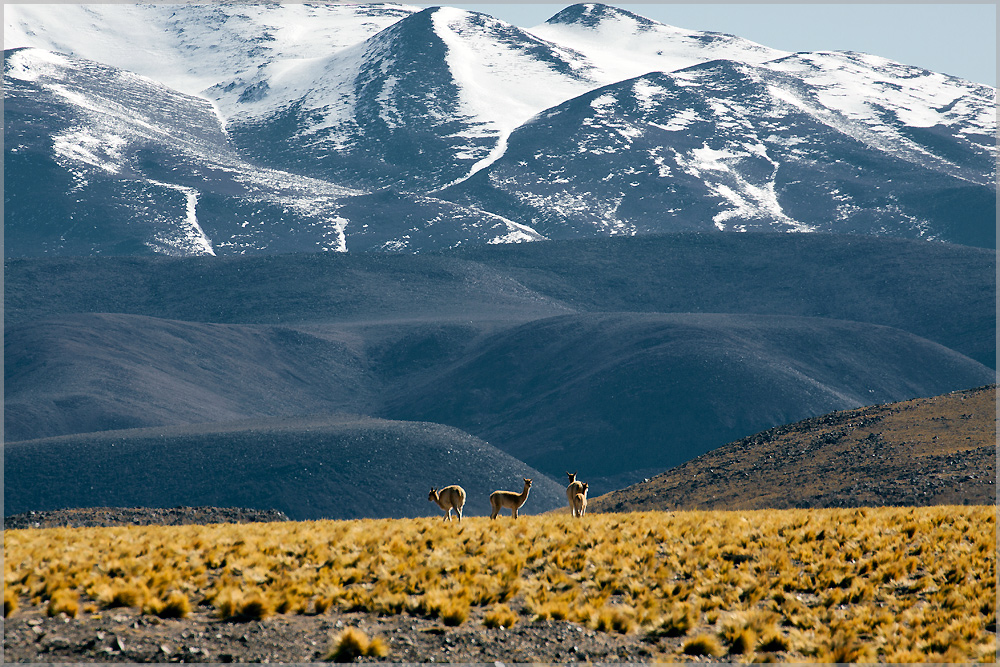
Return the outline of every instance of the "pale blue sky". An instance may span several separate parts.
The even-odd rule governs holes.
[[[704,3],[695,4],[605,2],[658,21],[683,28],[734,34],[773,48],[790,51],[848,50],[864,52],[996,87],[996,4],[978,3],[942,4],[920,3],[871,4],[867,3],[817,4],[804,3],[740,4]],[[401,1],[405,4],[424,6],[444,5],[483,12],[521,27],[538,25],[571,3],[426,3]]]

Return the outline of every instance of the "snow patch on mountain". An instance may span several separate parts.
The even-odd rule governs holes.
[[[186,94],[207,97],[216,102],[225,121],[239,109],[239,98],[245,94],[260,67],[269,67],[277,72],[303,62],[324,58],[364,40],[422,8],[390,3],[348,4],[335,3],[319,5],[270,3],[250,4],[137,4],[76,5],[23,3],[4,6],[4,48],[35,47],[104,63],[144,75]]]
[[[177,254],[182,256],[197,255],[208,255],[215,256],[215,252],[209,239],[198,222],[196,210],[199,196],[199,192],[194,188],[148,179],[151,184],[180,192],[185,196],[185,218],[182,225],[177,226],[175,233],[168,235],[162,232],[154,236],[155,242],[161,244],[168,254]]]
[[[464,176],[438,189],[459,183],[492,164],[504,154],[511,132],[539,112],[592,89],[595,82],[589,76],[590,68],[578,54],[562,49],[554,49],[518,28],[487,15],[442,6],[433,12],[434,29],[447,48],[447,61],[453,80],[457,83],[460,99],[459,116],[468,119],[470,126],[461,136],[489,140],[493,146],[482,156],[481,143],[459,149],[464,158],[480,157]]]
[[[787,87],[775,92],[776,96],[829,123],[841,131],[880,150],[917,164],[931,166],[958,178],[981,184],[995,182],[996,130],[996,89],[871,55],[851,52],[811,52],[798,54],[767,63],[765,68],[794,76],[811,98],[807,100]],[[994,164],[986,175],[955,163],[952,159],[914,140],[906,128],[935,128],[950,134],[964,151],[983,157],[980,164]]]
[[[751,63],[761,63],[789,55],[787,51],[772,49],[732,35],[688,30],[657,22],[617,8],[594,3],[570,6],[542,24],[527,31],[552,43],[584,55],[591,68],[591,76],[602,85],[634,78],[653,71],[670,72],[711,60],[725,59]]]
[[[13,52],[7,60],[4,76],[18,80],[33,82],[43,78],[54,81],[62,78],[64,69],[69,63],[68,59],[60,54],[38,49],[24,49]]]
[[[122,169],[122,150],[128,143],[127,139],[112,132],[95,133],[91,127],[76,127],[52,137],[53,149],[58,162],[65,168],[72,172],[71,165],[76,162],[92,166],[111,174],[118,174]],[[83,181],[82,173],[77,171],[77,176]]]

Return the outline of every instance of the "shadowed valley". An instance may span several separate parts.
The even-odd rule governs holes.
[[[994,382],[994,251],[892,239],[818,235],[683,235],[556,242],[411,255],[326,254],[236,258],[97,257],[7,260],[6,264],[5,419],[8,462],[13,452],[32,484],[61,485],[51,461],[125,436],[120,429],[145,429],[134,436],[201,450],[212,461],[188,483],[225,475],[225,459],[252,447],[241,424],[285,419],[272,457],[283,465],[244,480],[257,494],[290,516],[394,516],[389,497],[377,502],[356,491],[385,481],[371,468],[342,476],[305,473],[299,441],[327,449],[331,466],[339,437],[308,434],[308,421],[346,414],[376,419],[397,436],[388,446],[422,488],[454,483],[461,470],[498,470],[495,457],[510,456],[509,482],[486,475],[483,485],[512,488],[533,469],[560,486],[564,469],[578,469],[595,496],[633,483],[753,433],[833,411],[934,395]],[[223,495],[179,497],[182,484],[152,476],[141,503],[124,496],[68,491],[48,506],[247,504]],[[114,478],[144,460],[107,445],[101,457],[82,456],[75,474],[86,479]],[[483,444],[464,459],[431,464],[426,428],[417,424],[441,424],[443,443],[468,436]],[[437,512],[419,489],[398,494],[405,515]],[[7,485],[6,513],[29,509]],[[546,503],[538,492],[524,508],[528,513],[552,509]]]

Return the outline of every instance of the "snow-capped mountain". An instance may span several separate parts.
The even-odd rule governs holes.
[[[493,209],[552,238],[601,233],[632,234],[674,229],[760,230],[889,233],[981,244],[995,208],[991,147],[987,142],[988,110],[973,100],[914,99],[913,95],[879,94],[893,85],[889,80],[866,97],[861,90],[849,99],[858,113],[820,103],[835,85],[820,88],[787,73],[790,57],[757,66],[720,59],[669,73],[656,72],[601,88],[538,115],[512,135],[505,155],[481,175],[443,195]],[[943,207],[946,201],[969,212],[978,203],[982,210],[967,218]],[[811,62],[840,60],[842,54],[809,54]],[[960,104],[967,105],[957,126],[948,116]],[[936,85],[945,77],[925,73]]]
[[[324,57],[364,40],[420,8],[393,4],[325,4],[321,5],[268,3],[248,4],[226,3],[126,4],[31,4],[6,4],[4,8],[4,48],[32,47],[64,53],[143,74],[179,91],[196,96],[213,85],[233,86],[216,100],[224,116],[245,92],[238,83],[253,76],[259,67],[276,63],[287,64]]]
[[[391,185],[409,190],[431,190],[464,177],[501,149],[508,134],[538,112],[591,89],[595,84],[578,60],[519,29],[485,15],[448,8],[431,8],[406,17],[365,41],[320,60],[300,64],[277,73],[262,69],[251,86],[260,93],[228,120],[235,142],[261,159],[369,188]],[[282,146],[277,153],[270,147],[275,144]]]
[[[698,229],[850,232],[918,237],[995,247],[996,90],[861,53],[789,53],[728,35],[682,30],[601,4],[573,5],[528,31],[480,13],[442,7],[423,9],[402,5],[9,5],[5,6],[5,229],[8,255],[99,252],[239,253],[320,249],[417,251],[454,245]]]
[[[5,241],[10,255],[67,254],[156,252],[178,255],[321,248],[344,249],[343,220],[336,216],[334,201],[359,192],[331,183],[249,164],[232,147],[208,101],[180,93],[132,72],[48,51],[21,49],[5,53]]]

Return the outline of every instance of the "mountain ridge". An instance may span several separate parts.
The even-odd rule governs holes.
[[[33,128],[5,123],[7,254],[277,253],[315,250],[417,252],[460,246],[701,229],[717,231],[785,230],[904,236],[995,248],[996,89],[873,56],[847,52],[782,52],[729,35],[679,29],[604,5],[573,5],[533,29],[520,29],[484,14],[445,7],[374,6],[211,8],[150,6],[81,8],[82,31],[44,8],[16,7],[5,22],[5,46],[33,47],[36,60],[49,59],[47,78],[30,81],[23,51],[5,50],[5,110]],[[135,127],[86,112],[103,94],[122,100],[122,117],[142,117],[153,103],[169,99],[214,112],[216,144],[239,159],[184,152],[178,135],[151,144]],[[147,100],[113,75],[95,84],[82,72],[115,67],[165,87]],[[74,86],[72,96],[44,95],[67,87]],[[76,137],[72,145],[53,143],[55,137]]]
[[[911,240],[823,234],[801,235],[686,233],[625,238],[580,239],[537,244],[492,245],[413,255],[345,253],[203,258],[132,257],[15,259],[5,261],[5,319],[7,326],[44,317],[86,312],[115,312],[203,322],[264,324],[423,319],[508,319],[512,322],[565,313],[595,311],[756,313],[826,317],[891,326],[940,343],[995,369],[996,251]]]
[[[826,411],[985,384],[996,372],[964,355],[971,353],[995,363],[994,252],[974,248],[842,235],[689,235],[481,247],[421,255],[312,254],[237,258],[62,258],[8,261],[5,266],[7,311],[5,361],[7,438],[55,434],[29,430],[60,421],[35,417],[54,410],[68,420],[61,432],[197,421],[350,410],[393,420],[443,422],[471,433],[556,478],[570,459],[600,461],[608,480],[595,480],[594,491],[616,488],[741,434]],[[157,387],[198,387],[197,400],[190,406],[176,404],[181,393],[157,391]],[[628,457],[613,465],[603,460],[610,442]],[[669,425],[662,421],[690,402]],[[764,383],[771,389],[742,390]]]

